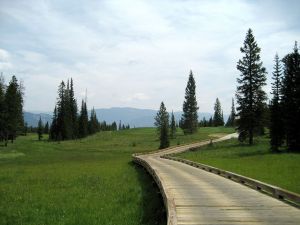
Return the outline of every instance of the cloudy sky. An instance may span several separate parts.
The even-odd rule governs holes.
[[[273,58],[277,51],[280,57],[291,51],[295,40],[299,41],[300,33],[300,1],[270,1],[232,1],[218,0],[214,1],[190,0],[107,0],[91,1],[19,0],[0,0],[0,68],[7,82],[13,73],[25,84],[25,111],[52,111],[56,100],[58,83],[73,76],[77,100],[81,101],[87,88],[88,106],[97,108],[116,107],[128,107],[158,109],[160,102],[164,101],[168,110],[181,110],[187,78],[190,70],[194,71],[197,87],[197,98],[201,112],[212,112],[215,99],[219,97],[225,113],[229,113],[231,101],[236,89],[236,79],[239,74],[236,68],[236,63],[241,56],[239,49],[242,45],[247,30],[251,27],[258,43],[262,50],[261,56],[270,78],[273,65]],[[265,89],[269,92],[270,84]]]

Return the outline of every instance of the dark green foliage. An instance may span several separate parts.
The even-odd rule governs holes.
[[[208,127],[212,127],[213,125],[213,118],[211,116],[207,124]]]
[[[214,111],[213,122],[214,126],[224,126],[224,122],[222,109],[221,108],[221,104],[218,98],[217,97],[214,107]]]
[[[99,131],[99,123],[97,118],[96,113],[94,109],[94,107],[91,111],[90,119],[88,123],[88,126],[89,134],[93,134]]]
[[[50,123],[46,122],[46,125],[45,125],[43,133],[45,134],[49,134],[49,124]]]
[[[70,126],[72,131],[71,134],[71,138],[73,139],[78,137],[78,117],[77,112],[78,110],[77,106],[77,102],[75,98],[74,89],[73,79],[71,78],[70,84],[69,97],[69,101],[70,107],[69,105],[70,115]]]
[[[196,86],[192,71],[190,71],[189,79],[185,90],[185,99],[183,105],[183,112],[180,124],[181,124],[181,128],[183,129],[185,134],[191,134],[197,132],[198,126],[198,115],[197,110],[199,109],[197,105],[196,94]]]
[[[117,123],[114,121],[111,126],[111,129],[109,130],[116,131],[117,129]]]
[[[66,86],[63,80],[58,89],[58,97],[54,112],[50,130],[49,139],[57,141],[73,139],[86,137],[89,134],[94,134],[100,130],[100,126],[94,108],[91,112],[91,116],[89,121],[88,114],[86,102],[82,100],[80,115],[78,115],[77,103],[75,98],[74,91],[73,79],[71,77],[70,83],[68,79]]]
[[[84,100],[82,100],[81,109],[79,117],[79,138],[82,138],[87,136],[88,134],[88,115],[86,103]]]
[[[52,121],[50,129],[49,139],[52,140],[57,140],[58,138],[57,120],[57,109],[55,105],[55,109],[54,109]]]
[[[273,96],[270,107],[270,138],[271,150],[275,152],[277,152],[279,147],[283,144],[284,138],[284,125],[282,113],[282,106],[281,101],[282,97],[280,91],[282,88],[282,83],[281,85],[282,77],[282,71],[278,55],[276,54],[275,58],[275,62],[273,74],[272,92]]]
[[[207,127],[208,126],[208,122],[204,116],[203,119],[200,121],[199,126],[202,127]]]
[[[287,148],[291,151],[300,151],[300,90],[300,56],[296,41],[294,51],[283,58],[283,69],[284,73],[282,91],[282,97],[283,111],[285,127],[286,139]]]
[[[163,102],[161,102],[160,108],[155,118],[155,126],[157,127],[157,131],[159,136],[160,144],[159,148],[161,149],[169,147],[170,143],[169,140],[169,115]]]
[[[236,113],[234,104],[234,100],[232,97],[232,101],[231,112],[226,123],[226,126],[229,127],[235,127],[235,121]]]
[[[37,130],[38,138],[39,142],[41,140],[43,136],[43,133],[44,127],[40,116],[38,123],[38,129]]]
[[[22,133],[24,124],[23,117],[23,94],[22,85],[18,83],[16,76],[12,76],[12,78],[6,90],[6,91],[4,99],[4,103],[5,107],[4,106],[5,114],[4,112],[6,124],[4,125],[5,129],[5,133],[4,135],[6,140],[10,139],[12,143],[13,141],[16,137],[18,133]]]
[[[176,137],[176,124],[174,114],[172,110],[171,118],[170,131],[170,136],[172,139]]]
[[[240,78],[237,79],[238,84],[236,94],[237,101],[238,105],[237,109],[239,117],[237,121],[238,125],[238,130],[240,134],[239,140],[243,141],[248,138],[249,145],[253,145],[253,137],[256,132],[260,133],[263,128],[266,94],[262,88],[266,83],[266,71],[261,62],[260,57],[260,49],[256,43],[255,38],[251,29],[249,29],[246,36],[243,47],[240,48],[241,53],[243,54],[243,58],[239,60],[237,64],[237,68],[240,72]]]

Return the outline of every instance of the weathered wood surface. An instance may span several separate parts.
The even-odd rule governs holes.
[[[288,224],[300,224],[300,210],[277,199],[268,196],[245,186],[222,177],[176,161],[160,158],[160,156],[167,154],[182,152],[192,147],[198,147],[209,142],[203,142],[190,145],[172,148],[146,155],[140,155],[133,157],[136,162],[146,167],[151,174],[159,181],[159,185],[162,190],[166,207],[168,211],[168,224],[173,225],[178,224],[182,225],[219,224],[279,224],[283,225]],[[220,141],[234,137],[229,135],[213,142]]]

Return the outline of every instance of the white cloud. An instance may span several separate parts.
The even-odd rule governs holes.
[[[11,59],[9,52],[5,50],[0,48],[0,71],[7,70],[5,69],[10,69],[12,66],[10,62],[10,57]]]
[[[226,113],[230,111],[231,99],[234,95],[237,75],[236,63],[241,56],[239,51],[248,28],[252,27],[259,45],[262,49],[262,59],[270,74],[272,69],[273,60],[276,50],[282,57],[293,48],[293,43],[300,35],[299,29],[295,21],[299,21],[299,15],[295,9],[300,4],[295,0],[293,10],[276,1],[253,2],[243,1],[199,1],[189,0],[117,1],[113,0],[101,1],[84,1],[76,3],[69,1],[5,1],[0,2],[0,46],[5,49],[0,50],[0,70],[7,74],[15,74],[24,80],[26,90],[25,109],[52,111],[56,97],[57,87],[60,81],[73,77],[79,103],[87,88],[89,107],[127,106],[157,109],[162,100],[171,109],[180,110],[182,106],[184,91],[190,68],[194,71],[197,87],[197,95],[201,111],[212,111],[215,98],[219,97]]]

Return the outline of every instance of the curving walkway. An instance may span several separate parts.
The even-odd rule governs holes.
[[[165,203],[168,209],[168,225],[184,224],[188,225],[213,224],[273,224],[283,225],[294,224],[300,224],[300,210],[283,202],[242,185],[219,176],[176,161],[160,158],[161,155],[181,152],[194,147],[198,147],[206,144],[209,142],[202,142],[200,143],[172,148],[146,155],[137,155],[135,161],[139,161],[151,167],[151,170],[158,179],[163,192]],[[235,133],[213,141],[220,141],[234,137]]]

